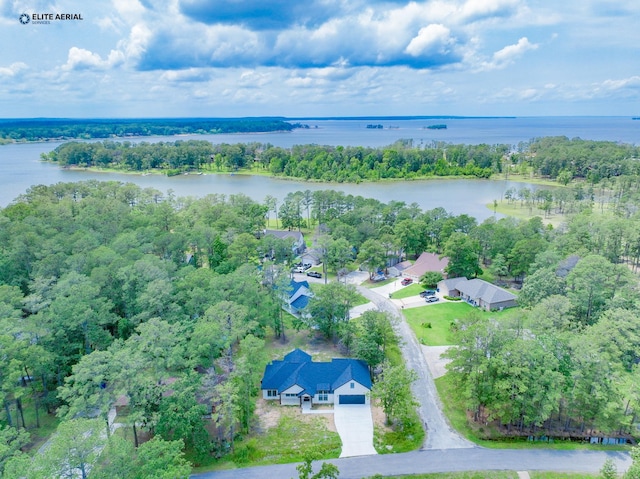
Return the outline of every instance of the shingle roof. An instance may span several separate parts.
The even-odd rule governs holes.
[[[291,306],[297,310],[300,310],[304,308],[308,305],[310,297],[305,295],[301,295],[289,304]]]
[[[297,231],[292,231],[270,230],[265,230],[263,234],[274,236],[281,239],[292,238],[297,242],[303,241],[303,236],[301,232]]]
[[[420,277],[428,271],[432,271],[443,272],[449,263],[449,259],[445,257],[441,258],[435,253],[423,252],[418,258],[412,266],[404,270],[404,274]]]
[[[284,356],[284,361],[292,363],[300,363],[312,361],[312,356],[297,347],[296,349]]]
[[[466,277],[458,277],[456,278],[452,278],[445,280],[444,279],[441,283],[446,287],[446,289],[450,291],[452,289],[458,289],[457,286],[468,281]]]
[[[480,299],[489,304],[497,303],[512,300],[517,298],[517,296],[499,287],[478,278],[458,283],[455,287],[462,293],[474,299]]]
[[[310,289],[309,283],[305,280],[300,282],[298,282],[292,279],[290,282],[290,295],[288,296],[292,297],[295,296],[298,291],[301,287],[306,287],[304,288]]]
[[[301,386],[302,390],[299,395],[306,394],[315,395],[318,390],[328,391],[332,392],[337,388],[352,380],[356,381],[367,388],[371,389],[371,382],[367,366],[363,361],[354,359],[334,359],[330,362],[313,362],[308,354],[300,350],[294,350],[281,361],[273,361],[266,366],[261,389],[275,389],[280,393],[295,385]]]

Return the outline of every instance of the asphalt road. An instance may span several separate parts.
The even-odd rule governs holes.
[[[361,479],[379,474],[383,476],[405,475],[421,473],[434,473],[455,471],[500,470],[531,471],[536,470],[570,472],[597,473],[607,458],[611,458],[615,463],[619,472],[626,470],[631,462],[628,454],[620,452],[537,450],[519,450],[474,448],[439,450],[431,449],[399,454],[351,457],[326,461],[335,464],[339,470],[341,479]],[[297,478],[296,464],[278,465],[212,472],[190,476],[194,479],[290,479]],[[319,465],[315,464],[314,471],[319,470]]]

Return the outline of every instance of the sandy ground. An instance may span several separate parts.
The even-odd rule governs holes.
[[[277,426],[280,418],[286,415],[293,416],[302,421],[307,422],[314,421],[320,418],[325,421],[327,429],[333,432],[337,432],[332,414],[308,415],[302,414],[300,407],[290,406],[281,406],[275,401],[267,401],[263,399],[258,399],[255,413],[259,420],[259,430],[264,431]]]
[[[311,421],[319,417],[326,421],[326,426],[329,431],[337,432],[334,421],[333,414],[310,415],[302,414],[301,408],[293,406],[281,406],[276,402],[267,401],[263,399],[258,399],[255,413],[259,420],[259,431],[265,431],[276,426],[283,415],[291,415],[303,421]],[[374,427],[378,427],[385,430],[385,416],[381,407],[372,405],[371,408]]]
[[[429,367],[429,369],[434,379],[436,379],[446,374],[446,366],[451,360],[442,358],[441,355],[451,346],[427,346],[421,345],[421,349]]]

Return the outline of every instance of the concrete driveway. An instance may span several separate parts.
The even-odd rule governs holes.
[[[336,428],[342,441],[342,450],[340,457],[346,457],[372,455],[377,454],[373,444],[373,423],[370,405],[346,405],[334,404],[334,420]]]

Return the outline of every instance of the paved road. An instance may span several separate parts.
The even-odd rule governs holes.
[[[396,330],[400,337],[402,342],[403,355],[407,363],[408,368],[415,370],[419,379],[413,383],[413,392],[421,405],[419,409],[421,417],[427,429],[427,435],[422,449],[448,449],[471,448],[476,446],[459,435],[456,431],[451,428],[443,414],[433,379],[422,351],[410,328],[395,304],[387,298],[365,287],[357,286],[358,292],[377,305],[378,309],[389,313],[397,319]]]
[[[519,450],[487,449],[475,448],[444,450],[424,450],[401,454],[353,457],[325,461],[335,464],[340,470],[340,479],[361,479],[378,474],[389,476],[456,471],[483,470],[505,470],[528,471],[536,470],[591,473],[597,473],[607,458],[611,458],[615,462],[618,472],[622,472],[628,468],[631,462],[628,454],[620,452],[538,450]],[[297,478],[296,464],[277,465],[206,473],[190,476],[194,479],[288,479]],[[314,471],[319,470],[319,465],[315,465]]]

